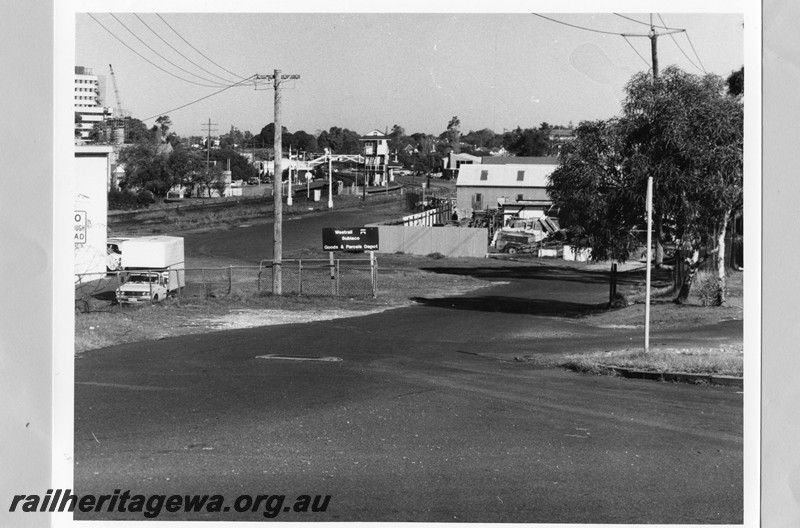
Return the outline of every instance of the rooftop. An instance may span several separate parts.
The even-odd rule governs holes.
[[[511,156],[487,156],[482,158],[482,164],[487,165],[538,165],[559,165],[558,157],[533,157]]]

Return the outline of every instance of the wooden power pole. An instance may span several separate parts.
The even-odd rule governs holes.
[[[256,75],[256,79],[267,79],[273,81],[274,91],[274,166],[273,193],[274,209],[273,216],[274,220],[273,229],[273,294],[282,296],[282,276],[281,272],[282,258],[282,169],[281,165],[282,151],[281,100],[281,81],[292,79],[299,79],[300,75],[282,75],[281,70],[275,69],[273,75]]]
[[[217,131],[217,129],[212,127],[219,125],[216,123],[212,123],[209,117],[207,124],[205,123],[200,125],[207,128],[206,132],[207,144],[207,156],[205,169],[206,177],[206,183],[208,186],[208,194],[210,197],[211,188],[208,182],[208,173],[210,170],[210,158],[211,136],[211,131]]]
[[[650,17],[650,31],[646,34],[632,34],[624,33],[620,36],[627,37],[648,37],[651,41],[651,54],[652,62],[653,80],[657,79],[659,70],[658,65],[657,43],[657,39],[659,36],[677,33],[685,32],[685,29],[678,29],[656,32],[653,22],[653,17],[651,12]]]

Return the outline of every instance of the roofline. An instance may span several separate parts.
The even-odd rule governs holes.
[[[487,188],[485,187],[494,188],[504,188],[527,189],[546,189],[546,186],[541,186],[537,185],[533,186],[513,185],[484,185],[466,184],[462,184],[461,187],[476,187]],[[456,183],[456,187],[460,187],[457,181]]]

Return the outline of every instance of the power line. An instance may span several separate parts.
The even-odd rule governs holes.
[[[700,71],[707,73],[705,70],[696,65],[688,55],[684,51],[675,38],[673,34],[669,34],[671,38],[675,44],[684,56],[692,65]],[[664,25],[666,23],[658,12],[657,15]]]
[[[572,24],[560,21],[537,13],[531,13],[537,16],[543,18],[547,20],[578,29],[598,33],[619,36],[621,35],[621,33],[604,31],[585,27]]]
[[[195,51],[207,60],[216,66],[228,73],[232,75],[241,79],[244,79],[244,77],[240,75],[230,71],[215,62],[204,54],[194,46],[190,43],[167,22],[160,14],[156,13],[156,14],[162,21],[166,25],[180,38]]]
[[[643,61],[647,66],[650,69],[651,65],[636,49],[628,39],[627,37],[623,35],[624,39],[633,50]]]
[[[183,105],[154,115],[144,119],[141,121],[147,121],[162,115],[165,115],[170,113],[184,108],[218,94],[231,88],[242,85],[246,82],[252,80],[256,76],[250,76],[252,77],[246,78],[241,81],[226,87],[213,93]]]
[[[696,51],[693,45],[689,36],[688,32],[686,32],[686,36],[689,43],[698,60],[698,61],[703,69],[704,73],[706,71],[699,56]]]
[[[137,19],[149,30],[158,38],[168,46],[182,57],[195,66],[217,78],[220,79],[226,83],[231,83],[236,82],[222,77],[206,69],[193,61],[173,46],[148,25],[146,21],[139,16],[138,14],[134,13]]]
[[[117,16],[112,13],[111,16],[130,33],[146,47],[160,58],[184,72],[194,76],[208,83],[212,83],[211,87],[216,86],[223,86],[217,81],[208,79],[189,71],[174,63],[155,50],[150,46],[140,37],[123,23]]]
[[[650,27],[652,25],[649,23],[640,21],[636,19],[617,13],[612,13],[615,15],[624,19],[640,24]],[[657,27],[663,29],[680,29],[678,28],[674,28],[666,26],[666,24],[662,19],[663,26],[654,25],[651,27]]]
[[[209,87],[216,87],[220,86],[219,84],[211,85],[207,85],[195,82],[181,77],[163,68],[152,61],[133,48],[125,42],[90,13],[87,13],[94,21],[122,44],[141,58],[153,66],[166,73],[183,81],[200,86]]]

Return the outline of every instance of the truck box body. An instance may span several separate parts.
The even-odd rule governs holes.
[[[122,267],[126,269],[155,269],[174,268],[179,265],[179,270],[184,268],[184,241],[182,237],[164,236],[151,236],[127,239],[122,242]]]
[[[128,272],[123,277],[124,282],[117,290],[116,295],[119,302],[141,302],[160,301],[185,286],[184,242],[182,237],[162,236],[151,236],[124,240],[121,244],[121,256],[122,270]],[[147,270],[152,273],[138,273]],[[138,280],[143,277],[147,280]]]

